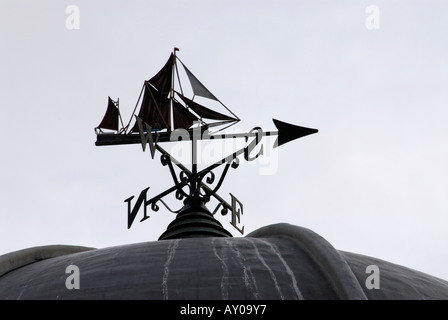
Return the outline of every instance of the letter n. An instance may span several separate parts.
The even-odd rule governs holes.
[[[142,204],[144,204],[144,216],[142,220],[142,221],[148,219],[146,218],[150,218],[147,216],[146,203],[146,195],[149,188],[149,187],[143,190],[142,190],[134,206],[131,211],[131,203],[132,199],[136,196],[132,196],[124,201],[128,203],[128,229],[130,228]]]
[[[380,289],[380,271],[378,266],[374,265],[368,265],[366,269],[366,273],[370,273],[370,274],[367,278],[365,283],[367,289]]]

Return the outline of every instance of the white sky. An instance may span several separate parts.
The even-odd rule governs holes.
[[[309,228],[324,237],[338,249],[373,256],[448,279],[448,142],[448,90],[447,1],[170,1],[35,1],[1,0],[0,5],[0,108],[1,112],[0,141],[3,150],[0,171],[0,254],[38,245],[66,244],[102,247],[156,240],[175,216],[163,208],[142,224],[137,221],[127,230],[127,208],[124,200],[149,186],[149,196],[156,195],[172,185],[168,170],[137,146],[95,147],[94,127],[98,125],[106,109],[107,97],[120,98],[120,107],[125,120],[129,119],[144,80],[148,79],[162,67],[174,47],[180,47],[179,57],[210,90],[242,119],[235,129],[247,131],[256,126],[273,131],[272,118],[319,129],[319,133],[292,142],[278,149],[278,168],[273,175],[261,175],[259,166],[242,166],[229,172],[219,194],[230,202],[229,191],[244,204],[243,224],[246,234],[268,224],[284,222]],[[367,5],[374,4],[380,9],[380,29],[370,30],[365,27]],[[68,30],[66,7],[74,4],[80,9],[80,30]],[[237,237],[239,233],[229,224],[230,216],[218,216],[222,224]],[[180,202],[170,201],[173,207],[180,208]]]

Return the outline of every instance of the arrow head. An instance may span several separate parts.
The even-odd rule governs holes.
[[[273,120],[274,124],[278,130],[278,138],[275,147],[282,145],[291,141],[311,134],[317,133],[319,131],[316,129],[303,127],[287,123],[274,119]]]

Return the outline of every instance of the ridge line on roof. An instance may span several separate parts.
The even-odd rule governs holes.
[[[318,264],[337,294],[340,299],[361,300],[368,300],[356,277],[348,264],[341,254],[326,240],[316,233],[306,228],[284,223],[280,223],[262,227],[248,234],[246,237],[251,237],[260,238],[268,236],[285,236],[294,240],[302,247],[308,251],[311,257]]]

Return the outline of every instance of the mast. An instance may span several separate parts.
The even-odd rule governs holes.
[[[118,115],[120,123],[121,123],[122,129],[119,130],[119,133],[121,133],[121,131],[125,130],[123,121],[121,115],[120,111],[119,110],[119,98],[117,98],[117,103]]]
[[[170,98],[169,118],[169,126],[168,131],[173,131],[174,127],[173,105],[174,95],[174,86],[176,59],[176,53],[179,49],[175,47],[173,51],[174,59],[173,57],[172,73],[171,82],[170,95],[169,100]]]

